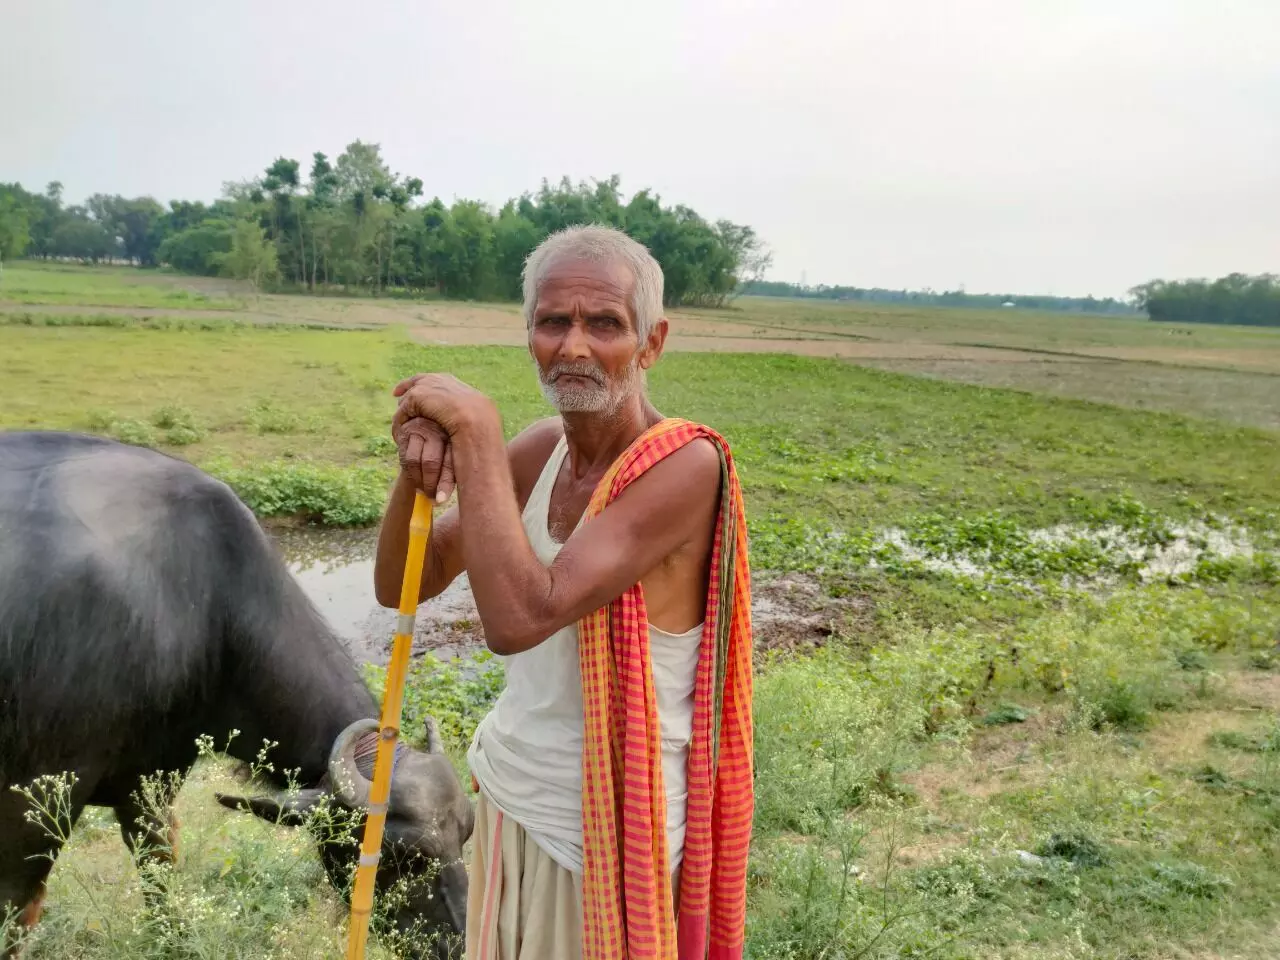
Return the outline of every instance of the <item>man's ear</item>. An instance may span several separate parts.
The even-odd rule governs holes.
[[[270,822],[288,826],[300,826],[304,824],[308,816],[325,796],[327,791],[319,789],[307,789],[283,800],[276,797],[264,796],[247,798],[219,793],[215,794],[217,801],[223,806],[234,810],[251,812],[260,818]]]
[[[656,321],[641,351],[639,360],[641,368],[648,369],[653,366],[662,355],[669,330],[669,321],[664,315]]]

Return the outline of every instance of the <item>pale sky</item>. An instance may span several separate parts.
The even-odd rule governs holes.
[[[624,192],[651,186],[664,200],[755,227],[775,253],[770,279],[895,287],[1116,295],[1147,279],[1280,270],[1280,0],[697,0],[486,2],[170,0],[1,0],[0,22],[0,179],[36,188],[60,179],[71,202],[97,192],[212,201],[225,181],[255,176],[279,154],[308,162],[315,149],[334,157],[354,138],[379,143],[393,171],[423,178],[427,197],[481,199],[495,206],[546,179],[621,176]]]

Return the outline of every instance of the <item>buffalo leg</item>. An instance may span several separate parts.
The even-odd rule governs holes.
[[[0,924],[5,928],[0,937],[0,957],[13,958],[19,955],[22,940],[39,919],[44,898],[46,881],[62,843],[40,827],[27,821],[24,814],[29,808],[27,799],[4,789],[0,794],[0,866]],[[78,817],[83,806],[77,803],[70,809],[70,823],[59,825],[59,830],[68,829]]]
[[[179,822],[171,807],[172,797],[167,797],[167,804],[141,804],[134,798],[113,807],[124,839],[136,860],[173,863],[177,860],[179,832]]]
[[[22,955],[25,939],[38,923],[42,910],[46,891],[45,884],[42,880],[38,885],[35,895],[22,909],[13,914],[11,923],[3,928],[3,936],[0,936],[0,956],[9,960],[15,960]]]
[[[172,809],[176,791],[167,786],[148,790],[140,779],[137,787],[125,801],[115,804],[114,809],[122,836],[143,876],[143,897],[149,908],[158,910],[166,893],[166,872],[154,868],[176,863],[178,848],[179,822]]]

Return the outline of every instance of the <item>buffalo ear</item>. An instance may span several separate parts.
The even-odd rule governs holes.
[[[216,799],[223,806],[234,810],[251,812],[260,818],[270,822],[288,826],[301,826],[326,794],[324,790],[316,789],[301,790],[295,795],[282,800],[273,796],[244,797],[215,793]]]

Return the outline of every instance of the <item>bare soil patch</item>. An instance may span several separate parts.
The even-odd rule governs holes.
[[[1227,370],[1240,370],[1270,373],[1280,373],[1280,350],[1191,349],[1170,347],[1092,347],[1081,351],[1081,355],[1132,361],[1139,361],[1179,366],[1200,367]]]
[[[1232,694],[1240,699],[1243,707],[1280,713],[1280,673],[1257,671],[1250,671],[1233,674],[1228,677],[1228,688]]]
[[[757,577],[752,585],[752,626],[756,651],[822,646],[832,635],[848,632],[857,621],[868,616],[871,610],[871,602],[863,596],[835,598],[827,595],[816,580],[801,574],[786,574],[773,577]]]

